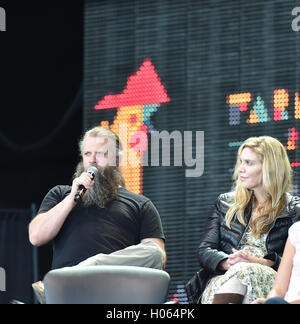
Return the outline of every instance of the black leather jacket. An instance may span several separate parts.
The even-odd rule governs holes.
[[[224,193],[219,196],[208,219],[203,233],[200,239],[200,244],[198,250],[198,259],[201,267],[205,269],[207,273],[206,281],[212,277],[224,273],[218,267],[221,261],[225,260],[232,252],[232,248],[239,250],[240,244],[246,229],[249,225],[249,221],[252,213],[252,200],[245,210],[245,219],[247,223],[247,227],[243,226],[237,219],[232,219],[231,228],[228,228],[225,221],[225,215],[230,206],[234,193]],[[293,223],[300,220],[300,198],[287,193],[287,205],[274,222],[272,223],[266,239],[266,248],[268,253],[264,258],[274,261],[273,269],[277,270],[280,262],[288,235],[288,229]],[[204,287],[206,283],[202,283]]]

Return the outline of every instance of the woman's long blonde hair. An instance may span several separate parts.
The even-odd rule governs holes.
[[[248,147],[255,151],[262,165],[262,170],[263,186],[269,198],[264,207],[258,213],[252,221],[252,231],[254,235],[259,236],[268,231],[271,225],[286,205],[286,193],[292,190],[292,171],[289,159],[283,145],[277,139],[266,136],[248,138],[239,148],[233,177],[234,183],[234,192],[235,192],[233,204],[226,213],[225,220],[229,228],[235,214],[240,223],[246,226],[246,222],[244,216],[245,210],[252,198],[253,191],[243,188],[239,176],[239,170],[241,162],[241,154],[244,148]]]

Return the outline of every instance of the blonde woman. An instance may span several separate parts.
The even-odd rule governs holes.
[[[287,154],[283,146],[277,139],[266,136],[248,138],[239,149],[234,174],[234,187],[232,192],[223,194],[219,196],[207,221],[205,229],[201,237],[198,252],[198,260],[206,275],[205,282],[201,282],[205,288],[201,299],[202,303],[228,304],[233,303],[239,304],[252,302],[257,298],[265,298],[273,286],[278,268],[288,235],[288,231],[291,225],[300,219],[300,199],[288,193],[292,187],[292,171]]]

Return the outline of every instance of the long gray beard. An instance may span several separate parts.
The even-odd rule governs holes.
[[[82,205],[86,207],[92,207],[105,208],[109,202],[116,198],[120,186],[124,186],[124,179],[119,169],[116,167],[109,166],[104,169],[97,167],[98,173],[94,179],[94,185],[90,189],[85,195],[82,200]],[[79,162],[76,168],[73,178],[77,178],[85,171],[83,167],[83,163]]]

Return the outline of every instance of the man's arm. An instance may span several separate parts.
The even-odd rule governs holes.
[[[149,200],[143,205],[142,210],[143,220],[141,228],[141,237],[140,235],[141,242],[149,241],[153,242],[161,248],[163,255],[163,268],[165,268],[166,263],[166,259],[165,243],[164,236],[161,219],[158,211],[152,202]]]
[[[37,246],[41,246],[47,243],[53,239],[58,234],[66,219],[69,214],[73,208],[76,204],[70,194],[67,197],[54,207],[48,211],[44,213],[39,214],[33,219],[29,225],[29,239],[32,245]]]
[[[163,253],[163,268],[165,268],[167,259],[165,248],[165,243],[163,239],[155,238],[148,238],[141,240],[141,244],[142,242],[151,241],[157,244],[161,249]]]
[[[29,225],[29,239],[32,245],[39,246],[43,245],[47,243],[57,236],[66,219],[72,210],[76,205],[74,198],[77,192],[80,185],[84,185],[87,190],[86,194],[94,183],[91,175],[87,172],[83,172],[80,177],[74,179],[72,185],[71,193],[55,206],[46,212],[38,215],[33,219]]]

